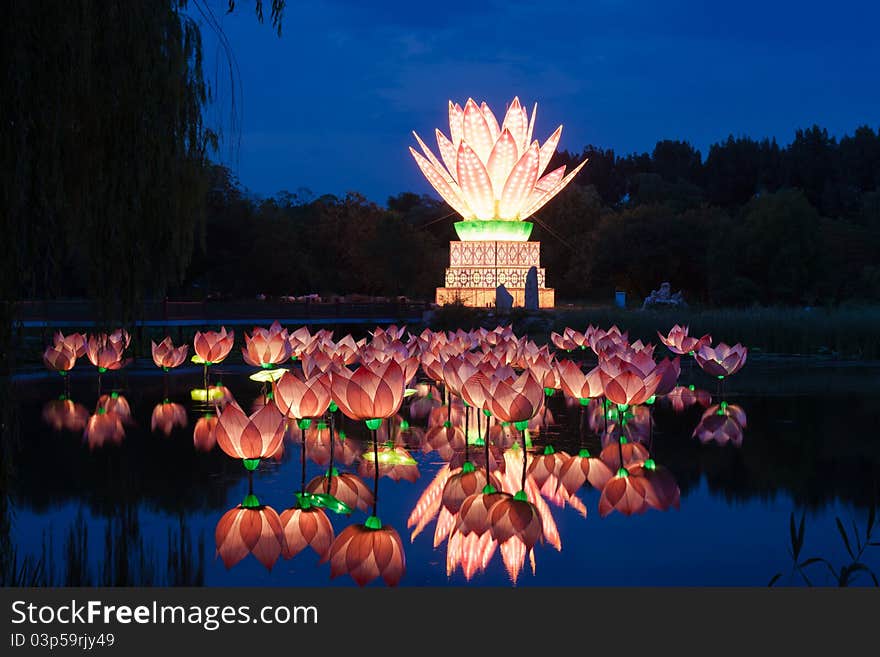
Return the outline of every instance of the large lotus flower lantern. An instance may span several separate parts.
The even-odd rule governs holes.
[[[583,162],[566,175],[564,165],[545,173],[562,133],[561,124],[542,145],[533,136],[537,103],[530,118],[517,97],[510,104],[500,126],[494,113],[485,102],[479,104],[469,98],[464,108],[449,101],[450,138],[436,129],[436,137],[442,163],[418,135],[414,133],[423,154],[410,147],[411,152],[423,173],[438,193],[464,219],[454,225],[461,241],[497,240],[510,241],[527,241],[533,224],[524,220],[535,213],[568,184],[583,166]]]

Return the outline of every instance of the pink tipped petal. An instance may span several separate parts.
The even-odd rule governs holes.
[[[453,104],[450,100],[449,105],[449,116],[451,139],[453,144],[457,148],[463,137],[463,110],[457,103]]]
[[[528,123],[528,127],[526,135],[525,142],[527,144],[531,143],[534,131],[534,127],[537,113],[537,103],[534,103],[533,111]]]
[[[562,128],[561,124],[551,135],[540,148],[540,156],[539,175],[544,172],[550,161],[555,151],[561,136]]]
[[[529,207],[520,215],[520,219],[524,219],[538,211],[544,205],[564,188],[584,166],[588,160],[585,160],[561,180],[551,191],[546,193],[540,200],[533,205]]]
[[[444,178],[448,182],[453,184],[454,180],[453,177],[441,163],[416,132],[413,131],[413,134],[428,161],[431,163]]]
[[[519,158],[517,146],[515,141],[509,130],[505,129],[501,134],[496,143],[489,157],[487,168],[490,179],[492,184],[493,190],[503,190],[504,184],[517,162]]]
[[[564,177],[566,166],[562,165],[538,179],[535,184],[535,188],[544,192],[550,192],[562,179]]]
[[[504,218],[514,219],[519,215],[525,201],[532,190],[537,180],[539,155],[536,141],[518,161],[505,183],[499,206],[499,215]]]
[[[501,131],[496,117],[485,101],[481,105],[481,110],[488,127],[493,141],[497,140]]]
[[[494,199],[491,181],[485,167],[476,152],[464,141],[459,145],[457,178],[466,202],[478,219],[492,219],[494,215]]]
[[[480,108],[473,99],[469,99],[464,110],[463,121],[463,140],[467,142],[474,150],[480,158],[483,163],[487,163],[491,151],[493,146],[493,141],[489,127]]]
[[[524,116],[518,97],[515,97],[508,109],[502,125],[502,131],[506,128],[510,131],[515,141],[520,148],[524,150],[527,145],[526,139],[527,131],[527,122]]]
[[[409,149],[416,160],[420,168],[427,179],[438,193],[453,209],[467,219],[472,218],[474,214],[463,200],[459,194],[446,179],[439,170],[412,148]]]
[[[457,156],[458,158],[457,148],[438,128],[435,133],[441,157],[449,173],[455,179],[457,176]]]

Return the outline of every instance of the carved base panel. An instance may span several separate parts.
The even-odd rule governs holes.
[[[526,287],[526,278],[529,268],[523,267],[451,267],[446,269],[445,280],[445,287],[481,288],[486,287],[496,287],[502,284],[507,288],[518,287]],[[538,287],[545,287],[545,271],[542,267],[537,269]]]
[[[469,307],[495,307],[496,291],[494,287],[490,288],[458,287],[436,288],[436,304],[442,305],[459,301]],[[551,288],[538,288],[539,308],[553,308],[555,304],[555,290]],[[513,307],[523,307],[525,302],[525,287],[517,288],[505,287],[513,297]]]
[[[445,286],[436,290],[436,303],[440,305],[459,301],[470,307],[495,307],[496,287],[502,283],[514,299],[513,306],[523,307],[527,273],[532,266],[537,268],[539,308],[554,308],[555,296],[554,289],[546,287],[545,269],[540,267],[540,242],[506,241],[450,241],[450,266],[446,269]]]

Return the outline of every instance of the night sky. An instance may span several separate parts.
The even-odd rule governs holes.
[[[228,41],[237,67],[236,115],[232,117],[230,71],[211,27],[203,26],[206,68],[217,99],[208,117],[223,130],[224,142],[216,157],[231,167],[245,188],[262,197],[306,187],[314,194],[357,192],[380,204],[402,190],[434,194],[408,153],[414,129],[434,148],[434,127],[448,133],[447,101],[486,100],[498,116],[515,95],[530,109],[538,101],[535,135],[541,142],[561,123],[565,126],[559,148],[579,152],[587,143],[613,149],[619,154],[650,151],[659,138],[688,140],[706,156],[709,145],[732,134],[776,138],[782,146],[790,142],[796,129],[817,123],[839,137],[864,124],[880,128],[880,7],[875,3],[840,0],[833,3],[743,0],[733,3],[666,0],[566,2],[560,0],[518,1],[372,3],[340,0],[308,3],[288,2],[280,39],[268,22],[259,25],[248,2],[240,2],[235,14],[225,15],[226,0],[210,0]]]

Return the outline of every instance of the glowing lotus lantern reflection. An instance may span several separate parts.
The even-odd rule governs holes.
[[[289,559],[298,554],[307,547],[311,547],[322,559],[327,556],[334,537],[334,532],[331,524],[324,510],[316,507],[294,508],[284,510],[280,516],[280,521],[284,531],[285,541],[282,552],[285,559]]]
[[[388,586],[397,586],[405,571],[405,555],[402,542],[399,535],[392,527],[378,523],[370,523],[371,517],[365,525],[356,524],[345,528],[333,542],[327,558],[330,562],[332,579],[347,572],[360,587],[381,576]]]
[[[491,239],[526,241],[533,225],[523,221],[542,207],[568,184],[583,166],[585,161],[566,175],[564,166],[545,172],[561,136],[562,126],[558,127],[542,145],[532,138],[537,104],[530,118],[518,98],[513,98],[500,125],[486,102],[479,105],[469,98],[464,108],[449,101],[450,139],[436,129],[436,137],[442,163],[417,134],[413,133],[423,153],[409,148],[423,174],[438,193],[465,220],[454,225],[460,238],[466,241]]]
[[[279,516],[272,507],[261,505],[254,495],[249,494],[242,504],[226,512],[217,523],[215,530],[215,541],[217,553],[222,559],[225,567],[229,569],[251,553],[270,572],[286,545],[285,536]]]
[[[613,511],[617,511],[626,516],[643,513],[647,507],[647,487],[645,478],[631,473],[627,468],[619,468],[616,475],[609,480],[603,488],[599,503],[599,512],[601,517],[605,517]]]
[[[187,426],[187,415],[185,407],[180,404],[174,403],[166,400],[154,406],[151,418],[151,431],[155,432],[159,429],[165,436],[169,436],[174,428]]]
[[[363,511],[368,512],[374,501],[374,495],[362,480],[355,474],[343,472],[341,473],[334,467],[325,474],[316,477],[307,483],[305,488],[306,492],[318,494],[324,493],[332,496],[351,508],[357,508]]]
[[[51,400],[44,405],[42,415],[44,422],[56,431],[66,430],[76,432],[84,429],[89,419],[89,413],[86,407],[73,401],[68,397],[63,395],[57,399]]]

